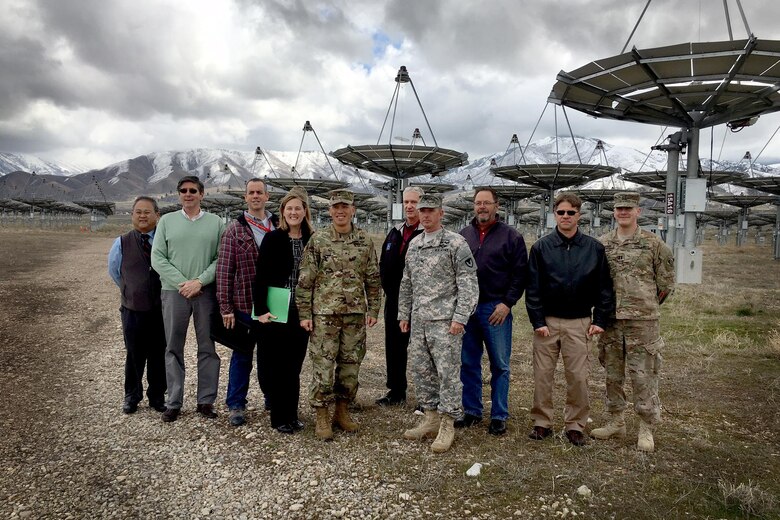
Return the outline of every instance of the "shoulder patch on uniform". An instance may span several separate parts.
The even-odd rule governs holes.
[[[474,266],[474,262],[473,258],[470,257],[466,259],[465,264],[468,268],[472,268]]]

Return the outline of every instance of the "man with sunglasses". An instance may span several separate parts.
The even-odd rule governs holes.
[[[588,380],[589,366],[589,342],[591,337],[603,332],[615,308],[615,298],[604,246],[597,240],[582,233],[578,228],[582,200],[573,193],[565,192],[557,196],[554,203],[555,229],[532,245],[529,257],[529,282],[526,291],[526,305],[530,321],[534,329],[533,348],[534,394],[531,417],[535,424],[529,436],[533,440],[542,440],[552,434],[554,373],[559,355],[563,358],[567,390],[564,416],[566,437],[575,447],[586,444],[584,432],[589,416]]]
[[[226,224],[216,215],[202,211],[201,202],[204,197],[204,185],[197,176],[185,176],[178,181],[177,188],[182,209],[165,215],[159,221],[151,255],[151,265],[160,276],[162,287],[161,297],[167,345],[165,358],[168,398],[162,420],[167,423],[177,420],[182,406],[185,374],[184,349],[189,321],[192,315],[198,344],[198,374],[197,411],[206,418],[216,418],[213,405],[217,395],[220,365],[220,359],[216,351],[214,342],[210,337],[210,319],[217,307],[214,283],[219,243]]]
[[[621,192],[614,195],[614,215],[619,227],[602,237],[614,282],[617,309],[599,344],[599,361],[606,370],[606,408],[612,419],[603,427],[594,429],[591,434],[594,438],[603,440],[613,437],[624,437],[626,433],[624,414],[626,399],[624,389],[625,371],[627,365],[634,396],[634,409],[640,418],[637,447],[640,451],[654,452],[652,428],[660,419],[660,401],[658,395],[658,382],[663,344],[659,328],[660,306],[673,289],[675,278],[673,252],[656,234],[641,229],[638,224],[640,195],[635,192]]]
[[[483,351],[487,350],[491,375],[491,404],[489,434],[502,435],[506,432],[512,334],[512,308],[522,296],[527,282],[527,250],[522,234],[498,219],[499,200],[496,191],[489,187],[475,189],[474,206],[475,218],[459,233],[465,237],[476,262],[479,287],[479,301],[476,310],[467,323],[462,347],[460,376],[463,386],[463,407],[465,415],[455,423],[455,427],[469,427],[482,421],[482,363]]]

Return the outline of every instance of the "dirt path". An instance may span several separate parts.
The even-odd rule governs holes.
[[[452,451],[433,457],[426,443],[404,442],[399,435],[416,421],[411,405],[384,410],[372,404],[384,388],[383,324],[370,331],[355,416],[362,428],[356,436],[338,435],[334,443],[319,443],[313,435],[311,410],[302,403],[301,411],[308,428],[294,436],[282,436],[269,428],[267,415],[251,409],[248,426],[231,428],[222,406],[230,352],[221,346],[220,418],[211,422],[194,414],[194,345],[191,338],[185,349],[188,372],[182,418],[173,424],[162,424],[158,414],[143,404],[134,416],[121,414],[123,351],[117,290],[106,273],[106,255],[113,238],[73,233],[0,230],[0,518],[428,518],[560,518],[564,509],[585,518],[732,518],[745,514],[748,500],[724,501],[720,486],[744,484],[766,502],[752,505],[767,518],[778,517],[779,470],[780,322],[780,264],[766,259],[766,249],[708,250],[707,284],[681,287],[667,307],[663,323],[667,344],[662,384],[665,418],[657,434],[657,453],[647,456],[634,450],[636,421],[631,413],[629,438],[574,449],[560,436],[541,443],[526,438],[531,397],[530,330],[521,305],[515,309],[509,432],[496,439],[480,427],[458,432]],[[594,360],[591,382],[592,417],[602,422],[604,373]],[[474,461],[486,464],[478,480],[463,475]],[[562,407],[563,377],[559,371],[555,395]],[[576,492],[583,484],[594,494],[585,501]],[[249,402],[260,401],[256,383],[251,383]],[[301,377],[304,389],[309,381],[308,359]]]

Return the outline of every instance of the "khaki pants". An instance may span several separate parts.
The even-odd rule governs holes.
[[[547,338],[534,334],[533,345],[534,397],[531,415],[534,425],[548,428],[552,428],[554,415],[553,400],[554,375],[559,355],[563,358],[567,387],[566,402],[564,412],[565,429],[584,432],[589,415],[588,379],[589,371],[589,348],[587,332],[591,322],[591,318],[565,319],[545,317],[550,334]]]

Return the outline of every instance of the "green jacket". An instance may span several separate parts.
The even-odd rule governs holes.
[[[617,238],[617,229],[612,231],[601,237],[600,241],[604,244],[612,278],[616,297],[616,319],[657,320],[660,316],[659,294],[668,295],[673,291],[675,279],[674,258],[671,249],[655,234],[638,228],[636,233],[622,242]]]
[[[366,232],[353,226],[352,231],[347,234],[339,234],[332,225],[314,234],[304,250],[295,298],[301,320],[310,320],[314,314],[322,315],[345,314],[366,314],[377,319],[381,304],[381,285],[375,248],[373,242]]]

